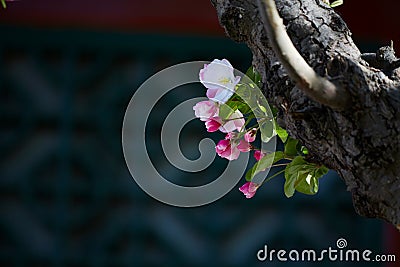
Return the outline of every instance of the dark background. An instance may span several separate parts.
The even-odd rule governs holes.
[[[235,68],[245,71],[251,63],[251,54],[247,48],[226,38],[218,23],[215,10],[207,0],[201,1],[131,1],[127,0],[101,1],[79,1],[21,0],[8,3],[7,10],[0,10],[0,159],[0,266],[266,266],[282,266],[279,262],[257,262],[256,252],[266,244],[272,249],[322,249],[335,246],[337,238],[346,238],[349,249],[371,249],[374,253],[393,253],[399,255],[399,234],[389,225],[379,220],[363,218],[356,214],[345,185],[333,172],[321,179],[320,192],[315,196],[296,195],[289,200],[283,196],[283,177],[276,178],[261,189],[253,199],[246,200],[238,190],[233,190],[220,200],[207,206],[189,209],[167,206],[146,195],[133,181],[124,162],[121,144],[122,121],[127,104],[138,86],[157,71],[177,63],[195,60],[229,59]],[[337,9],[349,26],[357,43],[364,52],[370,52],[394,39],[396,47],[400,49],[399,20],[395,13],[400,5],[394,1],[370,1],[352,0]],[[148,147],[158,168],[175,179],[185,180],[187,175],[168,165],[158,144],[159,132],[164,117],[185,94],[175,93],[162,99],[149,126]],[[184,153],[197,152],[197,146],[185,140],[198,139],[209,136],[200,122],[193,122],[182,134]],[[285,266],[315,266],[306,263],[286,263]],[[189,92],[186,97],[203,96],[205,92]],[[217,160],[209,173],[220,169],[221,161]],[[325,262],[323,266],[339,266],[339,262]],[[365,266],[365,263],[344,263],[348,266]],[[397,266],[372,262],[371,266]]]

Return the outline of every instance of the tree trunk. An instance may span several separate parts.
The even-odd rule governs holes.
[[[362,55],[351,38],[351,34],[345,23],[335,11],[320,0],[276,0],[277,9],[284,22],[288,34],[297,49],[309,65],[321,76],[344,89],[349,94],[351,105],[341,110],[335,109],[312,100],[292,82],[271,47],[255,0],[211,0],[217,11],[220,22],[229,37],[238,42],[245,42],[253,54],[253,64],[261,74],[264,84],[262,89],[269,102],[279,109],[279,124],[288,130],[290,135],[300,140],[309,150],[312,161],[324,164],[330,168],[337,171],[344,180],[352,196],[355,209],[362,216],[381,218],[400,228],[400,74],[399,63],[390,47],[380,49],[381,57],[374,54]]]

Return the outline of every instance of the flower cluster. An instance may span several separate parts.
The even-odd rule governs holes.
[[[290,137],[285,129],[278,126],[275,116],[268,107],[268,103],[262,101],[263,96],[258,95],[254,90],[261,79],[260,75],[251,67],[246,74],[251,82],[241,81],[240,77],[234,75],[234,70],[231,64],[225,59],[221,60],[216,59],[209,64],[204,65],[199,74],[200,81],[207,89],[208,100],[197,103],[193,108],[196,117],[203,121],[208,132],[220,131],[226,134],[225,138],[217,143],[215,150],[220,157],[230,160],[237,160],[242,152],[254,151],[254,157],[258,162],[247,171],[245,178],[247,182],[239,188],[246,198],[252,198],[261,184],[283,173],[285,178],[284,191],[287,197],[292,197],[295,191],[312,195],[318,192],[319,179],[329,171],[325,166],[307,162],[306,157],[308,151],[305,147],[300,145],[299,140]],[[268,142],[274,135],[278,136],[284,146],[284,151],[267,152],[259,150],[253,145],[260,129],[261,142]],[[282,167],[286,166],[262,182],[256,183],[252,179],[259,173],[273,167]],[[249,127],[254,118],[258,122]],[[281,160],[286,162],[276,164]]]
[[[226,104],[229,99],[234,95],[236,88],[240,81],[240,76],[235,77],[233,68],[229,61],[225,59],[220,60],[216,59],[209,64],[205,64],[203,69],[201,69],[199,75],[200,81],[207,89],[207,96],[209,100],[199,102],[193,108],[196,117],[205,122],[205,126],[208,132],[214,132],[218,131],[226,133],[225,139],[219,141],[215,148],[218,155],[229,160],[236,160],[239,156],[241,152],[248,152],[255,149],[254,157],[259,160],[266,154],[256,149],[250,144],[256,140],[257,128],[252,128],[248,130],[245,127],[245,116],[239,109],[233,110],[226,118],[220,116],[220,112],[221,106]],[[247,198],[253,197],[258,187],[254,182],[250,188],[247,183],[239,189],[245,194]]]

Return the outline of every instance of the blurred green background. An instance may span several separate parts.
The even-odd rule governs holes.
[[[244,71],[251,65],[251,52],[242,44],[238,44],[226,38],[218,25],[215,11],[208,1],[84,1],[9,1],[7,9],[0,11],[0,152],[0,266],[250,266],[315,266],[319,264],[306,262],[259,262],[255,255],[265,244],[272,249],[324,249],[335,246],[337,238],[346,238],[349,248],[364,250],[369,249],[376,253],[398,253],[399,234],[389,225],[379,220],[359,217],[353,210],[350,194],[341,179],[332,171],[321,180],[320,191],[316,196],[297,195],[287,200],[283,193],[283,177],[276,178],[258,191],[254,199],[246,200],[238,190],[233,190],[217,202],[199,208],[176,208],[158,202],[143,192],[132,179],[124,162],[121,143],[121,131],[124,112],[136,89],[148,78],[161,69],[179,63],[196,60],[209,60],[227,58],[235,68]],[[165,159],[158,141],[163,119],[178,101],[195,96],[204,96],[205,91],[188,91],[168,95],[161,100],[149,126],[148,147],[156,166],[175,179],[188,180],[188,174],[176,171]],[[193,153],[192,157],[198,156],[196,140],[209,136],[199,120],[184,128],[181,140],[187,154]],[[360,26],[359,45],[368,51],[388,41],[383,35],[365,34]],[[358,3],[350,3],[338,10],[345,15],[353,12]],[[213,175],[224,163],[218,158],[208,172]],[[366,266],[364,262],[347,262],[345,266]],[[323,266],[338,266],[344,263],[327,261]],[[370,266],[398,266],[387,264],[371,263]],[[352,16],[350,22],[357,28],[357,20]]]

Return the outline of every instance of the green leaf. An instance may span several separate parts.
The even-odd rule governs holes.
[[[316,171],[315,175],[319,178],[323,176],[328,173],[329,169],[326,166],[322,165],[323,166],[319,166]]]
[[[251,90],[247,84],[238,84],[236,90],[236,95],[235,93],[234,97],[236,96],[241,98],[242,102],[245,102],[242,100],[247,99],[252,99],[252,92],[255,90]]]
[[[237,104],[237,109],[241,111],[240,112],[243,114],[246,114],[250,112],[251,110],[251,108],[245,103],[239,102],[238,106]]]
[[[286,156],[292,157],[297,155],[297,146],[299,142],[299,140],[289,137],[288,137],[285,144],[284,152]]]
[[[235,109],[234,109],[227,104],[221,104],[219,108],[219,112],[218,116],[222,119],[224,120],[229,118],[235,111]]]
[[[302,172],[304,173],[301,172],[302,177],[301,178],[296,186],[296,191],[297,191],[304,194],[313,195],[317,193],[318,191],[319,182],[317,177],[315,176],[315,172],[311,174],[312,173]]]
[[[261,135],[261,141],[267,143],[272,137],[273,136],[274,124],[273,120],[263,120],[260,122],[259,120],[259,124]]]
[[[297,191],[306,194],[312,195],[317,193],[319,184],[319,178],[326,174],[329,170],[324,166],[319,166],[315,164],[306,162],[302,156],[297,156],[293,161],[286,166],[285,171],[285,179],[284,190],[285,194],[288,198],[292,196]]]
[[[6,8],[6,4],[5,0],[1,0],[1,5],[2,3],[3,8]]]
[[[301,151],[304,155],[308,155],[309,153],[308,149],[304,146],[301,147]]]
[[[239,111],[243,114],[246,114],[250,112],[251,110],[249,106],[245,103],[242,102],[238,100],[230,100],[225,103],[226,104],[221,104],[219,108],[219,112],[218,116],[222,119],[227,119],[237,110],[241,110]]]
[[[267,111],[265,107],[261,105],[257,102],[258,106],[259,106],[260,110],[266,114],[267,114]]]
[[[252,66],[247,70],[246,75],[247,76],[258,86],[262,85],[261,84],[261,75],[256,71],[255,67]]]
[[[286,130],[280,127],[276,121],[274,121],[275,125],[275,129],[276,133],[283,143],[285,143],[288,137],[288,134]]]
[[[251,169],[248,170],[245,177],[247,181],[251,181],[253,177],[259,173],[260,172],[265,170],[269,168],[275,163],[284,158],[284,153],[281,151],[277,151],[266,155],[256,163],[254,165]]]

